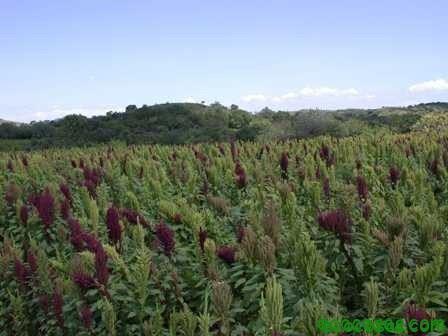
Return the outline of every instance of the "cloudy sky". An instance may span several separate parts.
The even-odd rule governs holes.
[[[0,118],[18,121],[51,119],[70,114],[98,115],[110,110],[123,110],[124,106],[183,101],[218,101],[227,105],[234,103],[252,111],[268,106],[275,109],[369,107],[388,105],[404,105],[433,101],[448,101],[448,21],[446,17],[448,2],[444,0],[330,0],[326,1],[278,0],[131,0],[127,1],[111,0],[0,0]]]

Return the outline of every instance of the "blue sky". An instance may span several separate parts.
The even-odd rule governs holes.
[[[102,114],[109,110],[123,110],[125,106],[182,101],[218,101],[227,105],[234,103],[254,112],[268,105],[275,109],[366,107],[402,105],[433,101],[448,101],[448,1],[388,0],[289,1],[163,0],[157,1],[121,0],[39,0],[0,0],[0,118],[19,121],[50,119],[73,113],[92,115]]]

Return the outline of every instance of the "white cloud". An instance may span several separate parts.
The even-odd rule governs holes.
[[[287,93],[281,96],[280,98],[284,100],[289,99],[293,99],[298,97],[299,95],[298,93],[294,92],[290,92],[288,93]]]
[[[265,95],[261,94],[252,94],[242,97],[241,99],[246,102],[261,101],[266,101],[268,99]]]
[[[438,79],[434,80],[431,80],[415,84],[409,87],[409,91],[412,92],[420,92],[437,91],[441,91],[448,90],[448,80],[442,79]]]
[[[345,96],[355,96],[359,95],[359,91],[353,88],[346,89],[342,89],[326,87],[305,87],[299,91],[300,95],[306,97],[310,97],[333,96],[338,96],[336,97]]]
[[[242,101],[246,102],[269,101],[277,103],[285,101],[299,98],[320,97],[360,97],[360,94],[358,90],[354,88],[341,89],[337,88],[324,87],[305,87],[299,90],[289,92],[285,94],[278,96],[269,96],[261,94],[253,94],[242,97]],[[376,96],[371,95],[361,96],[368,99],[374,98]]]

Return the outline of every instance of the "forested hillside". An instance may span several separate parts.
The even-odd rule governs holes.
[[[106,115],[89,118],[79,115],[70,115],[58,120],[37,122],[26,124],[0,123],[0,150],[46,148],[55,146],[64,147],[90,145],[115,141],[120,141],[130,144],[156,143],[165,144],[178,144],[208,142],[220,142],[232,140],[256,140],[267,141],[279,139],[304,138],[322,135],[328,135],[339,137],[359,134],[383,129],[398,132],[408,132],[425,114],[442,114],[448,111],[448,103],[434,103],[403,107],[388,107],[367,110],[353,109],[330,111],[319,110],[275,111],[266,108],[258,113],[250,113],[234,105],[226,107],[218,103],[209,105],[186,103],[169,103],[157,105],[137,107],[133,105],[128,106],[125,112],[110,112]]]

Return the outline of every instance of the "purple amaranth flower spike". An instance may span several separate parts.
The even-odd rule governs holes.
[[[440,172],[439,167],[439,160],[436,158],[429,162],[428,167],[429,171],[436,177],[439,177]]]
[[[370,204],[366,203],[362,205],[362,215],[365,220],[369,220],[370,216],[371,216],[372,210]]]
[[[238,161],[235,166],[235,169],[236,179],[235,179],[237,187],[241,189],[245,188],[247,185],[247,177],[246,173],[244,169]]]
[[[367,201],[368,197],[368,188],[367,183],[364,177],[362,176],[357,176],[356,182],[357,186],[357,190],[359,198],[360,198],[361,202],[365,203]]]
[[[155,229],[155,233],[158,241],[162,248],[163,248],[164,252],[165,255],[170,256],[174,250],[175,244],[174,236],[174,232],[162,221],[160,223],[156,225]]]
[[[65,184],[60,184],[60,190],[66,200],[67,199],[70,203],[71,204],[72,202],[72,196],[69,186]]]
[[[93,313],[89,306],[85,305],[80,309],[80,319],[85,329],[90,330],[92,326],[93,317]]]
[[[26,205],[22,205],[20,209],[20,219],[23,225],[27,225],[29,217],[29,210],[27,206]]]
[[[44,295],[40,295],[38,298],[39,305],[44,312],[46,316],[47,315],[49,311],[50,301],[49,296],[46,294],[42,294]]]
[[[334,155],[331,151],[329,147],[326,145],[322,145],[319,152],[319,157],[320,155],[321,159],[325,161],[327,166],[330,166],[334,164],[335,163],[335,159]]]
[[[331,231],[338,235],[342,242],[347,243],[351,243],[351,221],[349,217],[345,213],[345,212],[339,209],[323,212],[318,215],[318,222],[321,227],[327,231]]]
[[[29,163],[28,164],[28,160],[26,156],[22,156],[21,159],[22,163],[24,167],[28,167]]]
[[[30,249],[28,249],[27,254],[27,262],[29,266],[30,274],[33,275],[37,272],[38,268],[37,258],[33,251]]]
[[[389,170],[389,178],[392,188],[395,189],[398,182],[400,178],[400,172],[397,167],[391,167]]]
[[[64,305],[63,298],[62,294],[60,290],[56,290],[53,292],[52,299],[53,313],[56,318],[59,327],[62,329],[64,328],[63,306]]]
[[[182,223],[182,215],[179,213],[175,213],[173,217],[173,219],[174,223],[178,224]]]
[[[137,224],[138,223],[144,227],[150,226],[146,220],[142,215],[135,211],[130,209],[121,209],[121,216],[126,219],[129,223],[133,224]]]
[[[287,152],[283,152],[281,156],[280,161],[281,175],[283,179],[287,179],[288,177],[288,169],[289,161],[288,154]]]
[[[419,321],[418,322],[418,326],[420,323],[420,321],[425,320],[430,320],[430,314],[423,309],[417,307],[415,304],[411,303],[406,307],[405,312],[404,312],[407,323],[409,323],[413,320]],[[410,332],[409,335],[418,336],[425,336],[426,334],[421,332],[420,330],[416,330],[418,331]]]
[[[70,209],[71,211],[70,201],[66,198],[64,198],[60,205],[60,211],[61,217],[65,220],[67,220],[70,216]]]
[[[14,270],[15,276],[17,280],[21,285],[21,286],[26,287],[27,282],[30,274],[26,267],[24,263],[17,258],[16,258],[14,262]]]
[[[243,226],[239,225],[236,232],[236,236],[238,243],[241,243],[243,240],[246,234],[246,230]]]
[[[101,243],[98,240],[93,234],[86,232],[81,232],[81,238],[82,240],[85,244],[85,248],[89,251],[93,253],[97,253],[95,252],[102,247]]]
[[[96,187],[95,183],[91,180],[84,180],[83,185],[88,191],[91,197],[96,198]]]
[[[230,265],[231,264],[232,264],[236,261],[235,254],[235,250],[233,247],[229,246],[222,246],[218,248],[217,252],[216,252],[218,257],[226,263]]]
[[[202,227],[201,226],[199,233],[199,244],[202,252],[204,252],[204,248],[206,239],[208,238],[208,234],[207,231],[202,229]]]
[[[203,152],[195,151],[195,155],[197,159],[201,162],[203,166],[206,166],[208,162],[208,158],[205,154],[201,153]]]
[[[238,160],[235,164],[235,168],[234,171],[236,175],[239,175],[244,173],[245,171],[240,162]]]
[[[39,199],[39,195],[34,193],[33,193],[29,195],[27,199],[27,202],[32,205],[36,208],[38,207]]]
[[[72,276],[73,281],[80,289],[85,290],[91,289],[96,287],[95,279],[91,276],[87,274],[82,271],[76,271]]]
[[[95,277],[97,278],[98,282],[104,286],[107,286],[107,284],[109,277],[109,270],[107,267],[107,263],[108,257],[102,245],[100,244],[99,244],[96,250],[95,255]]]
[[[236,179],[236,183],[238,187],[238,188],[243,189],[247,186],[247,177],[245,173],[239,175],[237,175]]]
[[[112,207],[108,209],[106,217],[106,223],[108,232],[108,236],[111,243],[116,245],[120,243],[121,239],[122,231],[121,226],[119,220],[120,218],[118,210],[114,207]]]
[[[50,189],[46,189],[38,198],[38,204],[37,209],[39,216],[42,221],[43,222],[45,231],[47,231],[53,223],[54,219],[54,199],[49,190]]]
[[[83,231],[80,224],[77,220],[73,218],[69,218],[68,220],[68,224],[70,233],[70,241],[76,251],[80,251],[83,249],[84,243],[83,235]]]

